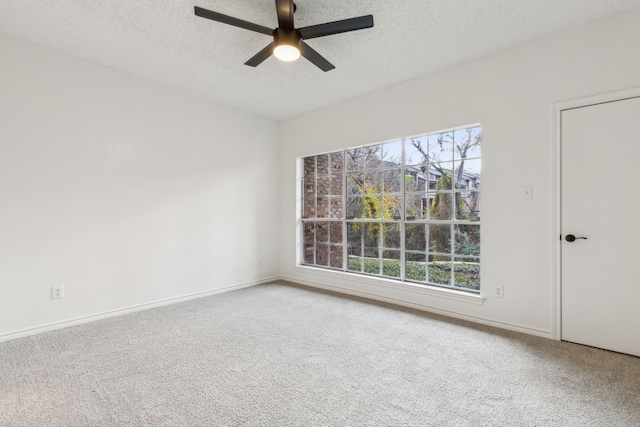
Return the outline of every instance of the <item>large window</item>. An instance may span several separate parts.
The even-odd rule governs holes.
[[[481,126],[476,125],[303,158],[301,172],[301,209],[302,245],[301,264],[419,283],[475,291],[480,290],[480,246]]]

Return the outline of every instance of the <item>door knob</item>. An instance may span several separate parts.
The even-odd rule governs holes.
[[[573,242],[578,239],[582,239],[586,240],[588,238],[584,237],[577,237],[572,234],[568,234],[567,236],[566,234],[565,240],[569,242]]]

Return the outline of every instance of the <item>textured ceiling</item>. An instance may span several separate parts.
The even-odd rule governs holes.
[[[542,36],[640,6],[639,0],[297,0],[296,28],[369,14],[374,16],[375,28],[309,40],[308,44],[335,65],[337,69],[324,73],[304,59],[291,63],[283,63],[272,57],[256,68],[245,66],[244,62],[268,44],[271,37],[194,16],[193,9],[195,5],[272,28],[277,26],[274,0],[0,0],[0,32],[21,38],[184,90],[274,119],[286,118],[417,77]]]

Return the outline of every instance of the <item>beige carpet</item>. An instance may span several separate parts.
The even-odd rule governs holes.
[[[320,426],[640,426],[640,358],[510,332],[415,311],[280,283],[260,286],[109,319],[16,340],[0,343],[0,426]]]

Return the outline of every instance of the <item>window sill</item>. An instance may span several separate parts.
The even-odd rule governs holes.
[[[442,288],[435,286],[414,284],[410,282],[404,282],[391,279],[371,276],[365,276],[347,272],[319,268],[301,265],[294,266],[295,271],[306,274],[311,274],[330,278],[347,280],[364,284],[379,286],[396,290],[413,292],[422,295],[426,295],[477,305],[483,305],[485,298],[478,294],[471,293],[453,289]]]

